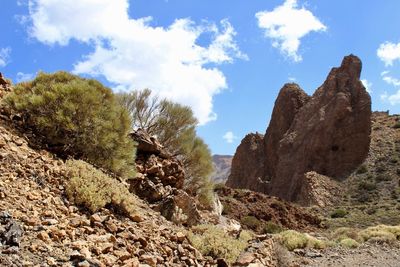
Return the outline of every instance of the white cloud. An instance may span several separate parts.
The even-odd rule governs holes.
[[[372,83],[365,79],[361,79],[361,81],[366,89],[366,90],[370,95],[372,92]]]
[[[272,45],[275,47],[280,49],[281,53],[298,63],[303,58],[297,53],[301,42],[301,38],[314,31],[318,32],[321,31],[325,31],[327,28],[318,18],[314,16],[312,12],[302,7],[297,9],[297,0],[286,0],[282,5],[277,7],[272,11],[264,11],[256,13],[256,17],[258,20],[258,26],[265,30],[265,36],[272,39]]]
[[[18,72],[16,78],[17,83],[27,81],[32,80],[34,76],[34,74],[30,73],[28,73]]]
[[[0,67],[5,67],[9,62],[10,55],[11,51],[11,48],[7,47],[8,48],[1,48],[0,51]]]
[[[395,86],[400,86],[400,80],[396,78],[389,76],[384,76],[382,79],[387,83],[392,85]]]
[[[386,66],[390,66],[394,64],[392,63],[397,60],[400,60],[400,43],[395,44],[390,42],[385,42],[380,45],[377,51],[377,54],[380,59],[384,62]]]
[[[74,72],[80,74],[88,74],[94,76],[102,75],[119,90],[128,90],[149,88],[159,95],[192,107],[192,108],[201,125],[217,118],[212,105],[213,96],[227,88],[226,76],[218,69],[218,64],[233,62],[237,58],[246,59],[246,55],[242,54],[234,40],[236,32],[230,23],[226,20],[221,21],[219,25],[212,23],[196,25],[189,19],[178,19],[168,27],[155,27],[150,25],[152,18],[131,19],[128,14],[128,0],[82,0],[78,1],[62,0],[55,1],[43,0],[30,0],[30,16],[32,23],[30,30],[31,36],[44,43],[51,45],[57,44],[66,45],[73,39],[87,44],[93,47],[94,51],[84,57],[74,65]],[[203,35],[210,35],[210,43],[202,46],[198,44],[198,38]]]
[[[384,101],[390,101],[388,102],[392,105],[395,105],[400,104],[400,90],[398,90],[395,94],[391,95],[387,95],[389,94],[386,92],[385,93],[381,95],[381,100]]]
[[[228,133],[227,131],[223,137],[224,140],[228,143],[233,143],[234,140],[238,138],[233,134],[233,132],[232,131],[228,131]]]

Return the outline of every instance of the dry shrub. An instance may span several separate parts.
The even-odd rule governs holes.
[[[240,254],[248,245],[248,241],[251,240],[253,235],[248,231],[242,231],[238,238],[233,237],[228,234],[222,229],[214,225],[199,225],[192,228],[188,235],[188,237],[192,245],[197,249],[204,255],[213,257],[214,258],[223,258],[230,263],[234,263]]]
[[[357,248],[360,244],[355,240],[351,238],[345,238],[341,240],[339,244],[344,247],[349,248]]]
[[[291,251],[295,249],[303,248],[308,247],[318,249],[322,249],[326,247],[326,243],[323,241],[315,238],[307,234],[305,234],[298,232],[294,230],[286,230],[288,231],[284,231],[279,234],[280,240],[280,241],[287,249]]]
[[[69,199],[78,205],[82,205],[93,213],[107,205],[111,205],[119,212],[128,216],[135,214],[135,200],[127,188],[127,187],[115,179],[107,175],[100,170],[85,162],[80,160],[68,160],[66,164],[66,174],[69,179],[66,188],[66,192]]]
[[[392,243],[400,239],[400,226],[396,226],[378,225],[379,226],[370,227],[364,230],[360,231],[360,237],[361,237],[363,241],[369,241],[381,243]]]

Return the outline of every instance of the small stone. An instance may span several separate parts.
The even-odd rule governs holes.
[[[186,234],[182,232],[177,232],[176,235],[178,242],[182,243],[185,239],[186,238]]]
[[[49,242],[50,240],[50,238],[47,232],[43,231],[41,231],[37,236],[39,239],[45,242]]]
[[[140,257],[140,261],[141,261],[153,267],[154,265],[155,267],[157,263],[157,259],[154,256],[146,254],[145,254],[141,256]]]
[[[238,258],[236,262],[237,265],[242,266],[247,266],[256,259],[254,254],[253,253],[245,252],[246,253],[241,253]]]
[[[139,262],[138,258],[135,257],[135,258],[130,259],[123,262],[123,267],[139,267]]]
[[[77,266],[80,267],[91,267],[91,265],[87,260],[83,260],[85,261],[79,262]]]
[[[126,251],[117,250],[112,253],[121,261],[124,262],[124,261],[129,259],[131,258],[131,254],[130,253]]]
[[[46,219],[41,223],[44,225],[54,225],[58,224],[58,221],[55,219]]]
[[[69,254],[69,257],[72,262],[73,261],[77,261],[79,262],[85,260],[85,257],[79,252],[75,250],[73,251]]]
[[[110,232],[114,233],[118,231],[118,227],[112,222],[111,221],[107,221],[106,223],[106,227]]]

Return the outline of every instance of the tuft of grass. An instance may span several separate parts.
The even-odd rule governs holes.
[[[326,247],[326,243],[311,236],[310,235],[301,233],[294,230],[288,230],[281,232],[279,235],[281,244],[287,248],[290,251],[297,249],[308,247],[317,249],[321,249]]]
[[[276,224],[271,221],[269,221],[265,223],[263,227],[263,231],[264,233],[273,234],[279,233],[283,231],[283,229],[280,225]]]
[[[257,230],[262,226],[262,222],[260,220],[253,216],[245,216],[240,220],[242,224],[253,230]]]
[[[367,241],[373,241],[381,243],[392,243],[400,239],[400,226],[377,225],[377,226],[370,227],[359,232],[360,236],[364,242]]]
[[[191,244],[197,249],[204,255],[213,257],[214,258],[221,258],[225,259],[228,263],[234,263],[240,254],[248,245],[248,241],[253,238],[253,234],[248,231],[242,231],[238,238],[233,237],[228,234],[222,229],[214,225],[202,225],[194,226],[188,234],[188,238]]]
[[[111,205],[119,212],[129,217],[135,215],[135,199],[124,185],[115,179],[107,175],[100,170],[85,162],[80,160],[68,160],[66,164],[66,174],[69,179],[66,186],[66,194],[71,201],[86,208],[92,212],[95,212],[107,205]]]
[[[337,209],[335,210],[330,214],[331,218],[341,218],[345,217],[348,213],[349,212],[343,209]]]
[[[339,244],[344,247],[347,248],[357,248],[360,244],[355,240],[351,238],[344,238],[346,239],[342,239]]]
[[[356,173],[357,171],[357,174],[361,174],[369,172],[368,171],[367,165],[363,164],[357,169]]]

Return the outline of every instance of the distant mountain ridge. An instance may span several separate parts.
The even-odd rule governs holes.
[[[213,160],[214,172],[211,177],[212,177],[212,180],[216,183],[225,183],[230,173],[233,155],[213,155],[212,160]]]

